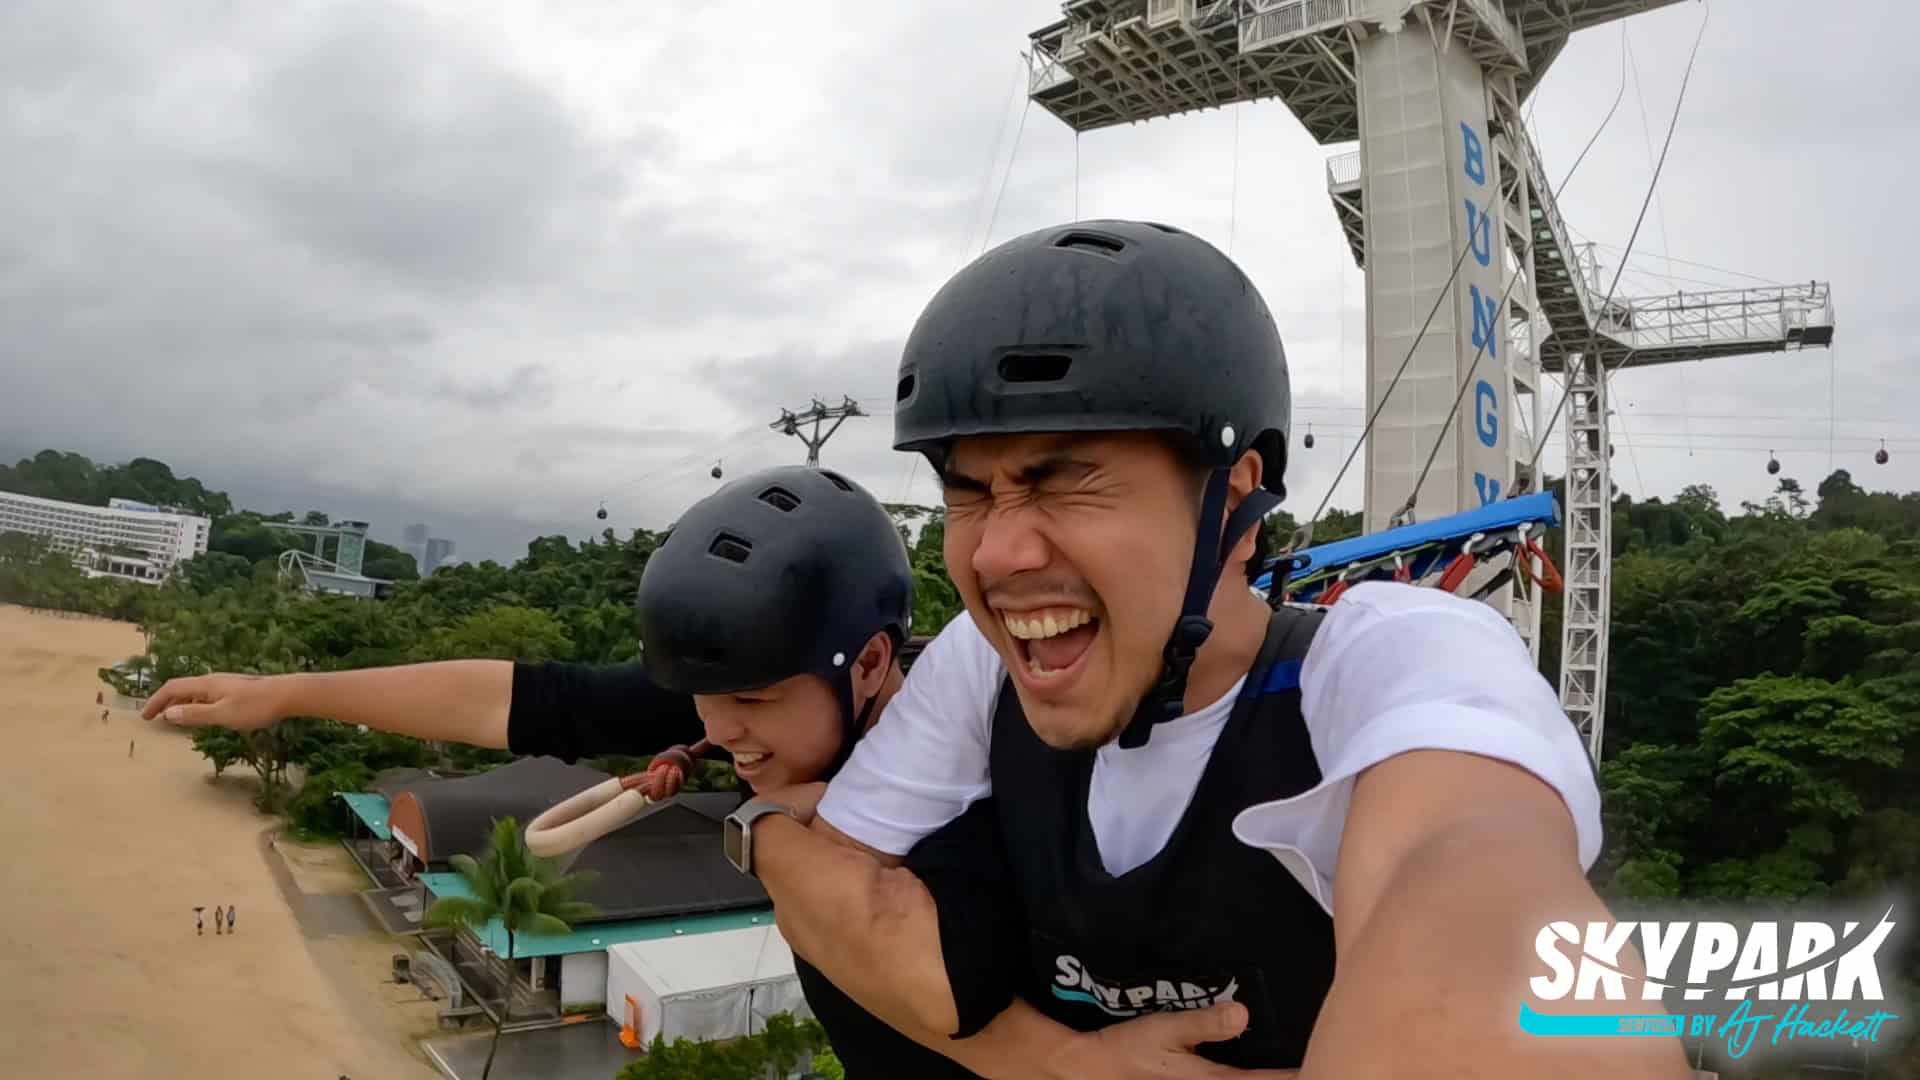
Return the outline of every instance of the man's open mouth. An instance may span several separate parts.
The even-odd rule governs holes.
[[[1100,622],[1090,609],[1068,606],[1058,606],[1021,611],[999,610],[1001,620],[1014,642],[1014,648],[1020,659],[1025,681],[1038,687],[1059,682],[1077,668],[1099,633]]]

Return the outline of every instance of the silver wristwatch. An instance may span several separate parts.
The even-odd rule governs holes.
[[[752,825],[755,820],[768,814],[783,814],[798,821],[791,808],[769,799],[756,797],[747,801],[723,820],[723,844],[726,857],[739,871],[750,876],[754,875],[752,853]]]

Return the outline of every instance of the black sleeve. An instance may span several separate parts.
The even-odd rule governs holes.
[[[517,755],[549,755],[571,762],[581,757],[605,754],[650,755],[676,744],[692,745],[704,734],[690,696],[670,692],[650,682],[639,663],[601,665],[545,662],[514,664],[508,722],[508,748]]]
[[[954,1038],[972,1037],[1011,1004],[1027,963],[1028,947],[1025,926],[1007,867],[1003,841],[991,796],[975,802],[958,818],[922,840],[909,852],[904,865],[917,875],[932,896],[938,912],[941,948],[960,1023]]]

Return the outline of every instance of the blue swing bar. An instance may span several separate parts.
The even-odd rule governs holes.
[[[1339,568],[1387,559],[1397,552],[1426,552],[1419,560],[1409,559],[1414,578],[1421,576],[1448,552],[1432,550],[1451,541],[1465,542],[1476,534],[1508,534],[1526,524],[1537,524],[1543,530],[1560,523],[1559,509],[1551,492],[1540,493],[1498,501],[1483,507],[1423,523],[1416,523],[1377,533],[1342,540],[1274,557],[1253,587],[1263,592],[1272,592],[1274,570],[1283,562],[1287,563],[1285,579],[1290,582],[1335,571]]]

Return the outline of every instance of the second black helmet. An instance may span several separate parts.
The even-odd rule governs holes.
[[[731,481],[687,510],[646,564],[636,597],[642,662],[651,680],[668,689],[688,694],[718,694],[761,688],[798,674],[843,675],[875,632],[890,632],[897,647],[911,632],[912,576],[905,545],[888,512],[867,491],[833,471],[793,465],[767,470]]]

